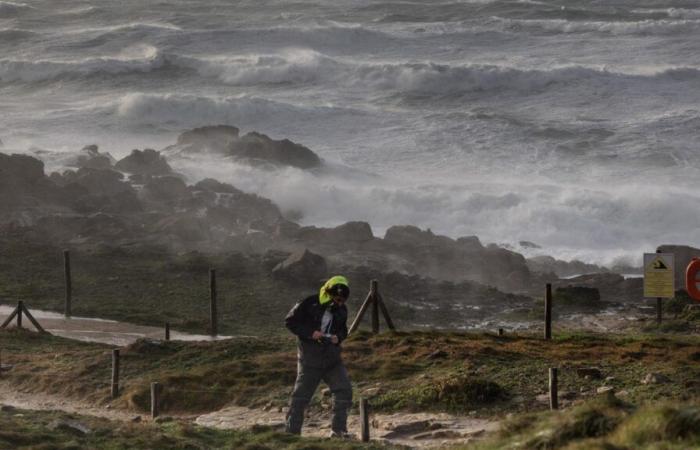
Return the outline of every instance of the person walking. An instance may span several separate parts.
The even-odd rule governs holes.
[[[333,398],[333,416],[331,426],[331,437],[349,437],[347,430],[347,415],[352,402],[352,388],[350,379],[341,357],[341,344],[347,336],[347,309],[345,305],[350,293],[348,281],[344,276],[334,276],[323,285],[318,294],[310,296],[299,302],[290,310],[285,319],[285,326],[298,337],[298,352],[297,375],[286,419],[286,431],[295,434],[301,434],[305,410],[322,379],[330,388]]]

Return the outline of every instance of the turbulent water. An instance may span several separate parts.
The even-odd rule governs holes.
[[[603,263],[619,261],[640,262],[642,253],[662,243],[700,244],[700,162],[696,148],[700,117],[700,2],[696,0],[548,1],[525,0],[397,1],[358,0],[116,1],[37,0],[19,3],[0,1],[0,136],[7,152],[73,151],[93,142],[118,157],[135,148],[161,148],[173,142],[180,131],[196,126],[225,123],[305,144],[333,166],[321,175],[294,170],[266,171],[205,160],[174,161],[174,166],[194,180],[210,175],[274,199],[284,210],[302,213],[304,223],[328,226],[351,220],[368,220],[378,236],[391,224],[413,224],[455,237],[476,234],[486,242],[511,243],[526,240],[540,244],[542,253]]]

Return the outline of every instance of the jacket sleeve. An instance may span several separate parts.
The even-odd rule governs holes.
[[[337,331],[337,335],[339,342],[338,341],[339,344],[346,339],[348,335],[347,320],[347,309],[344,309],[342,316],[342,320],[340,321],[339,326]]]
[[[311,340],[314,331],[305,316],[306,314],[306,301],[300,301],[290,310],[285,319],[285,325],[292,333],[305,340]]]

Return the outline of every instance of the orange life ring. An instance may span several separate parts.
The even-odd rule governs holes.
[[[686,272],[686,290],[691,298],[700,303],[700,289],[697,287],[700,282],[697,278],[698,273],[700,273],[700,258],[693,258],[687,267]]]

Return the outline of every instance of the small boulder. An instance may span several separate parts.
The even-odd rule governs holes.
[[[184,181],[179,178],[172,176],[165,176],[150,179],[139,193],[141,198],[148,200],[158,202],[173,202],[184,197],[186,197],[190,194]]]
[[[277,265],[272,271],[273,276],[293,282],[316,284],[326,277],[327,273],[327,264],[325,260],[322,256],[312,253],[307,249],[295,252],[282,262]]]
[[[650,372],[642,379],[641,383],[646,385],[651,384],[663,384],[668,383],[671,381],[669,377],[663,374],[655,372]]]
[[[587,377],[590,379],[603,379],[602,371],[598,368],[594,367],[582,367],[575,370],[578,376],[583,378]]]
[[[192,146],[191,150],[199,150],[206,148],[220,151],[224,149],[233,141],[239,138],[239,130],[237,127],[225,125],[216,125],[214,126],[206,126],[186,131],[180,134],[177,140],[177,146]]]
[[[150,175],[155,176],[172,174],[172,170],[164,157],[159,152],[152,149],[146,149],[142,151],[135,149],[130,155],[122,159],[115,164],[115,169],[128,173],[140,175]]]

